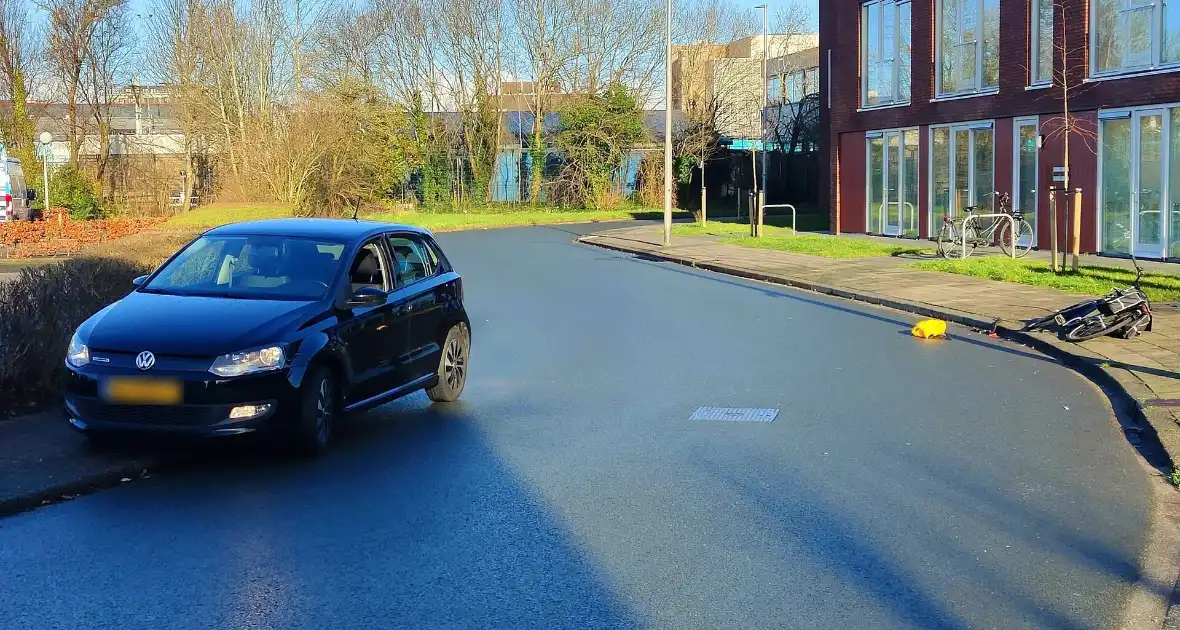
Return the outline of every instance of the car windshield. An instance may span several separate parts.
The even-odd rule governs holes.
[[[339,266],[344,247],[340,242],[294,237],[259,235],[204,236],[186,248],[139,291],[151,293],[224,297],[247,299],[315,300],[325,295]]]

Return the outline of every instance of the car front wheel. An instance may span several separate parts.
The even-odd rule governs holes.
[[[470,337],[466,324],[460,323],[451,327],[443,343],[437,375],[438,383],[434,386],[426,390],[428,397],[435,402],[454,402],[459,399],[465,387],[470,349]]]
[[[335,380],[329,370],[321,367],[315,370],[304,383],[301,394],[301,404],[294,427],[293,446],[301,455],[314,456],[323,453],[328,447],[338,414],[339,406]]]

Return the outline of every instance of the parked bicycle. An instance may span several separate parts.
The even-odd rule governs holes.
[[[1068,341],[1079,342],[1107,335],[1117,335],[1124,339],[1130,339],[1145,331],[1152,330],[1152,315],[1150,300],[1140,286],[1143,271],[1139,266],[1132,251],[1131,258],[1136,270],[1135,280],[1128,288],[1113,288],[1110,293],[1101,298],[1083,301],[1060,310],[1045,317],[1031,321],[1022,329],[1026,331],[1046,330],[1057,325],[1059,335]]]
[[[1033,226],[1025,219],[1021,210],[1013,211],[1010,206],[1011,199],[1009,193],[992,193],[994,207],[976,205],[965,207],[965,216],[957,219],[945,215],[937,236],[937,251],[948,259],[970,256],[978,246],[990,246],[998,241],[1002,251],[1008,256],[1023,257],[1031,250],[1034,242]],[[1012,215],[1010,219],[996,215]]]

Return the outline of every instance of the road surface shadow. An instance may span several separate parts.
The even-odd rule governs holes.
[[[760,522],[769,524],[783,540],[800,544],[813,563],[834,573],[844,585],[862,595],[892,617],[890,622],[913,627],[956,629],[996,626],[1003,618],[1031,620],[1036,626],[1075,630],[1092,627],[1055,610],[1054,601],[1041,601],[1018,589],[1005,577],[986,568],[964,543],[945,536],[933,541],[924,535],[920,544],[927,546],[929,566],[944,570],[950,562],[963,581],[979,586],[970,593],[951,597],[922,586],[938,579],[936,575],[917,575],[912,568],[905,568],[892,558],[896,544],[882,545],[878,540],[890,541],[897,536],[911,539],[920,533],[886,531],[874,526],[873,514],[862,514],[854,523],[817,483],[807,481],[807,471],[777,461],[778,467],[756,477],[739,474],[721,462],[711,462],[702,457],[699,466],[732,491],[744,505],[757,506],[763,513]],[[973,607],[982,615],[997,615],[988,619],[963,618],[964,609]],[[856,602],[855,597],[846,597],[849,606]]]
[[[567,530],[490,447],[463,404],[441,407],[406,400],[359,416],[322,459],[301,461],[244,441],[197,446],[187,461],[150,481],[53,509],[73,511],[76,523],[52,535],[67,537],[66,547],[87,547],[89,560],[69,573],[28,582],[57,581],[62,593],[106,582],[97,575],[121,575],[119,590],[59,599],[27,620],[31,627],[75,614],[80,602],[110,601],[110,610],[132,610],[146,618],[170,619],[169,627],[236,627],[248,620],[251,627],[331,627],[340,623],[373,627],[632,628],[641,624]],[[22,553],[16,542],[34,534],[22,531],[19,518],[10,523],[0,550],[0,564],[24,573],[58,572],[53,566],[36,569],[37,558]],[[9,588],[0,598],[0,609],[15,610],[48,595]],[[193,600],[203,601],[207,616],[187,619],[177,615]],[[38,517],[52,511],[29,513],[30,528]]]

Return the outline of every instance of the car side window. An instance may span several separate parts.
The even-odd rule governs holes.
[[[356,255],[350,267],[350,277],[351,289],[353,293],[364,287],[371,287],[386,291],[390,290],[392,286],[388,263],[378,241],[371,241],[363,246]]]
[[[404,235],[391,235],[388,240],[394,256],[399,286],[405,286],[430,277],[434,275],[437,267],[436,261],[427,247],[417,238]]]

